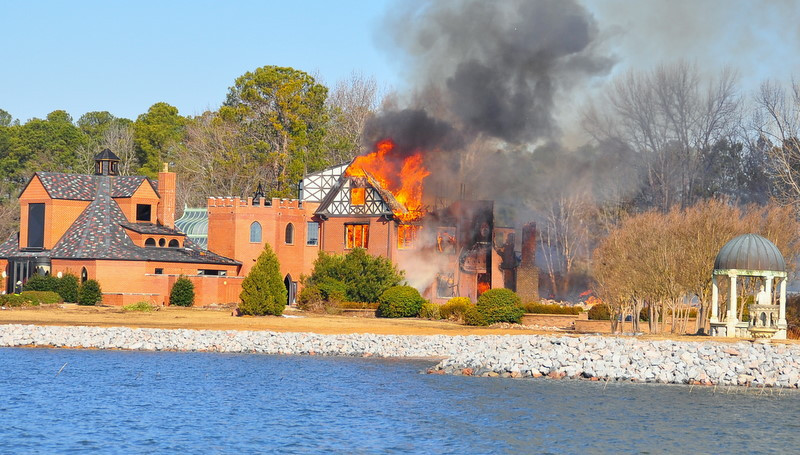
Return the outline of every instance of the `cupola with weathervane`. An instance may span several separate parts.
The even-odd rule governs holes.
[[[112,152],[107,148],[95,156],[95,175],[106,175],[115,176],[119,175],[119,166],[120,158]]]

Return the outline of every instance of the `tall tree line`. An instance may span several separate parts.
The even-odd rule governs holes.
[[[265,66],[238,77],[229,89],[226,100],[218,109],[195,116],[182,116],[177,108],[165,102],[157,102],[134,120],[119,118],[106,111],[88,112],[76,120],[63,110],[53,111],[43,119],[35,118],[22,123],[0,108],[0,172],[4,177],[0,182],[0,235],[4,238],[18,227],[17,197],[23,186],[35,171],[92,173],[93,157],[107,147],[121,158],[120,172],[124,175],[137,174],[155,178],[166,162],[179,174],[178,207],[204,205],[207,196],[248,196],[261,183],[272,197],[291,197],[296,195],[296,184],[304,174],[351,159],[361,151],[360,135],[364,122],[377,107],[379,93],[374,79],[355,74],[340,82],[331,90],[303,71],[285,67]]]

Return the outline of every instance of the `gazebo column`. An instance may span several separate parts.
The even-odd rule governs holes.
[[[779,339],[786,339],[787,337],[786,305],[786,293],[787,277],[783,277],[780,284],[779,313],[779,318],[777,326],[779,330],[775,333],[774,338]]]
[[[738,322],[737,315],[737,275],[730,275],[731,282],[730,285],[730,301],[728,307],[728,311],[726,329],[726,337],[736,337],[736,326]]]
[[[772,305],[774,301],[773,296],[772,290],[773,280],[774,276],[765,276],[765,291],[766,293],[769,297],[769,304]]]
[[[717,279],[717,275],[712,275],[712,301],[710,322],[715,323],[719,322],[718,314],[719,312],[719,291]]]

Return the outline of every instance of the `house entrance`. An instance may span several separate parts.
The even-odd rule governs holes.
[[[298,285],[297,281],[292,281],[292,278],[290,274],[287,274],[284,280],[284,284],[287,290],[287,300],[286,304],[289,305],[296,303],[297,285]]]

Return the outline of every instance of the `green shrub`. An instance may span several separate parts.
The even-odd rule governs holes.
[[[60,295],[64,302],[76,303],[78,300],[79,279],[74,275],[70,274],[65,274],[59,279],[55,290]]]
[[[23,291],[56,291],[58,284],[58,278],[48,275],[41,275],[35,274],[28,278],[28,279],[23,286]]]
[[[589,309],[588,314],[588,318],[592,320],[611,320],[611,313],[610,309],[608,305],[604,303],[600,303],[595,305]]]
[[[376,302],[382,293],[388,289],[399,284],[402,279],[402,272],[398,271],[389,259],[378,256],[371,256],[362,248],[357,248],[344,255],[339,255],[320,252],[315,262],[311,276],[305,278],[303,282],[304,286],[318,286],[323,297],[327,300],[361,302]]]
[[[317,283],[315,285],[319,290],[322,298],[329,302],[343,302],[346,298],[346,285],[341,281],[331,277],[324,277]]]
[[[194,291],[194,285],[187,277],[180,276],[176,281],[173,286],[170,293],[169,302],[170,305],[189,307],[193,305],[195,296]]]
[[[377,317],[391,318],[408,317],[416,317],[420,312],[422,305],[425,301],[416,289],[410,286],[395,286],[386,290],[378,299],[379,303],[376,314]]]
[[[581,308],[579,307],[564,306],[556,304],[543,304],[536,302],[531,302],[524,305],[524,308],[527,313],[548,314],[565,314],[576,315],[581,312]]]
[[[428,302],[423,303],[419,313],[420,318],[437,320],[441,319],[440,310],[440,305],[434,303]]]
[[[447,319],[459,322],[464,322],[464,315],[469,308],[474,306],[470,299],[466,297],[453,297],[440,307],[440,315],[442,319]]]
[[[123,306],[122,309],[125,311],[146,312],[150,312],[154,310],[154,308],[149,302],[145,301],[142,301]]]
[[[33,301],[29,298],[18,294],[8,294],[6,295],[0,295],[0,306],[10,307],[14,307],[33,306],[39,305],[38,301]]]
[[[285,308],[287,300],[287,291],[281,277],[278,259],[269,244],[265,243],[264,249],[246,278],[242,281],[242,290],[240,294],[241,303],[239,307],[240,314],[257,316],[266,315],[273,315],[280,316]]]
[[[79,289],[78,302],[79,305],[95,305],[102,301],[102,294],[99,283],[93,279],[89,279],[82,284]]]
[[[23,291],[20,295],[25,298],[29,300],[38,304],[48,304],[63,303],[63,300],[59,294],[55,292],[51,291]]]
[[[485,326],[489,324],[487,320],[484,316],[478,309],[476,305],[472,305],[464,312],[464,324],[472,326]]]
[[[379,303],[355,302],[341,302],[335,305],[342,309],[368,309],[377,310]]]
[[[297,297],[297,300],[299,308],[304,311],[319,313],[324,313],[326,302],[319,287],[312,285],[303,287]]]
[[[521,320],[524,310],[521,305],[519,296],[511,290],[499,288],[486,291],[479,297],[476,305],[477,309],[485,319],[488,325],[498,322],[518,323]]]

